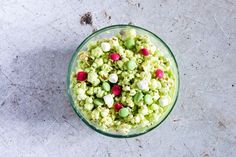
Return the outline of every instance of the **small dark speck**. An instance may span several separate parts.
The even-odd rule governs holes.
[[[144,8],[145,7],[140,8],[143,10]]]
[[[17,59],[20,57],[17,55],[16,58]]]
[[[215,148],[211,149],[214,151],[215,151]]]
[[[133,23],[131,20],[128,24],[128,25],[132,25]]]
[[[66,118],[63,114],[62,117],[63,119],[67,119]]]
[[[108,19],[111,20],[111,16],[109,16]]]
[[[32,113],[35,115],[36,115],[36,113]]]
[[[45,122],[47,120],[42,120]]]
[[[232,46],[230,45],[232,44],[228,43],[229,46]]]
[[[139,154],[140,157],[143,155],[141,154]]]
[[[1,106],[4,106],[5,102],[4,100],[1,104]]]
[[[180,120],[180,119],[174,119],[173,122],[181,121]]]
[[[186,75],[185,72],[184,75]]]
[[[202,157],[209,157],[209,154],[204,154],[204,156]]]
[[[218,128],[222,128],[225,129],[226,128],[225,124],[221,121],[218,121]]]
[[[185,38],[188,39],[190,39],[190,37]]]
[[[162,4],[160,4],[160,7],[162,7]]]
[[[234,87],[234,84],[232,84],[232,87]]]
[[[97,28],[93,28],[92,32],[98,31],[97,30]]]
[[[140,7],[140,3],[137,3],[137,6]]]
[[[170,32],[173,32],[171,29]]]

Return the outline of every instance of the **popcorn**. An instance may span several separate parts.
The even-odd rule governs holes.
[[[137,84],[138,88],[142,90],[149,90],[148,83],[148,81],[144,79],[144,80],[139,81]]]
[[[109,43],[105,42],[103,42],[102,44],[101,42],[101,47],[104,52],[106,52],[110,51],[110,47],[111,48]]]

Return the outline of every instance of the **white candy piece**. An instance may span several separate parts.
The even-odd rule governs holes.
[[[101,42],[101,47],[104,52],[108,52],[110,49],[111,48],[109,43],[105,42],[103,42],[102,44]]]
[[[165,97],[161,97],[159,100],[159,104],[164,107],[165,106],[169,105],[169,100],[167,96],[163,96]]]
[[[109,77],[109,81],[112,83],[116,83],[118,81],[118,77],[117,74],[110,74]]]
[[[149,90],[148,83],[148,81],[146,80],[142,80],[138,82],[137,85],[139,89],[144,90]]]
[[[106,105],[110,108],[113,106],[114,102],[114,100],[112,94],[109,94],[103,97],[103,98]]]

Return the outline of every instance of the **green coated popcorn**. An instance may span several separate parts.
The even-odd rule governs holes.
[[[93,109],[94,105],[91,103],[86,103],[85,105],[84,103],[84,108],[87,110],[91,111]]]
[[[96,58],[100,57],[103,53],[102,49],[99,47],[97,47],[91,51],[91,55]]]
[[[75,71],[71,72],[70,81],[70,88],[73,94],[75,105],[82,114],[86,120],[94,124],[100,129],[127,134],[131,131],[137,129],[148,129],[159,121],[165,116],[167,109],[172,103],[173,91],[176,87],[175,86],[176,79],[172,70],[170,60],[163,55],[158,46],[151,42],[149,36],[138,34],[135,29],[124,29],[117,35],[109,38],[99,39],[96,41],[90,41],[86,49],[78,53]]]

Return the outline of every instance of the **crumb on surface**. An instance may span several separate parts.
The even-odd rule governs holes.
[[[81,16],[80,23],[82,25],[86,25],[84,24],[88,25],[92,25],[93,23],[92,19],[92,15],[91,12],[88,12],[86,13]]]

